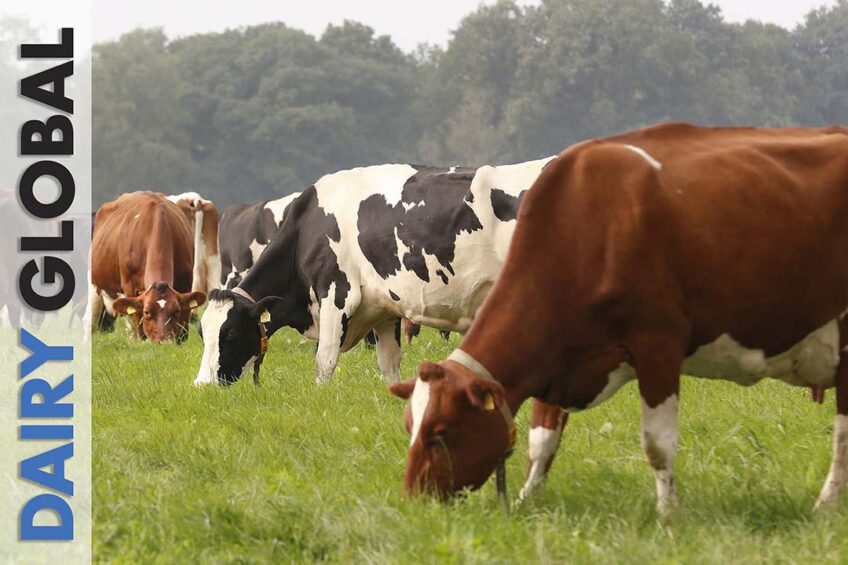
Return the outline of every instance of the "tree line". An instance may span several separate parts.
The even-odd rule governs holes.
[[[685,120],[707,125],[809,126],[848,121],[848,0],[810,12],[794,31],[759,22],[728,23],[718,8],[691,0],[548,0],[528,8],[506,0],[479,8],[461,21],[446,47],[423,45],[410,54],[363,24],[349,21],[326,29],[319,38],[279,22],[171,40],[159,29],[140,29],[93,48],[94,189],[96,206],[126,191],[148,188],[171,192],[195,189],[222,205],[279,196],[305,188],[325,173],[354,166],[392,162],[461,165],[517,162],[555,153],[573,142],[666,120]]]

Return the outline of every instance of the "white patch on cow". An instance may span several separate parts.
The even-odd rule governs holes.
[[[827,506],[835,502],[844,491],[848,480],[848,415],[842,414],[837,414],[834,421],[833,434],[833,452],[832,461],[827,478],[815,506],[815,510]]]
[[[636,373],[632,366],[625,362],[620,364],[618,368],[608,374],[608,382],[601,391],[586,407],[586,409],[596,407],[612,397],[624,384],[636,378]],[[582,409],[574,407],[570,407],[566,409],[569,413],[582,411]]]
[[[674,487],[672,467],[676,449],[678,422],[679,401],[677,395],[673,394],[665,399],[662,403],[652,408],[642,399],[643,420],[642,425],[642,446],[651,465],[655,472],[657,496],[657,510],[664,516],[676,506],[676,496]]]
[[[167,302],[165,299],[161,299],[157,301],[159,308],[164,308]]]
[[[418,172],[415,168],[406,164],[386,164],[340,171],[324,176],[315,183],[315,187],[319,204],[324,210],[334,213],[340,224],[340,229],[344,230],[346,222],[340,221],[344,217],[352,217],[355,226],[355,214],[350,214],[351,201],[360,202],[372,194],[382,194],[389,205],[396,205],[401,201],[403,187],[407,180]]]
[[[762,350],[745,348],[725,333],[711,343],[701,347],[690,357],[686,359],[683,365],[683,373],[698,377],[728,380],[743,385],[752,385],[767,377],[771,377],[789,384],[800,386],[831,385],[839,362],[840,351],[838,322],[833,320],[820,328],[783,353],[767,358]]]
[[[546,467],[555,454],[560,443],[562,423],[556,430],[543,427],[535,427],[530,430],[529,437],[529,447],[528,451],[530,464],[530,469],[524,485],[519,494],[519,500],[523,500],[533,492],[543,481]]]
[[[407,211],[411,210],[411,209],[416,207],[416,203],[408,202],[403,202],[402,204],[404,209]]]
[[[412,424],[410,446],[412,446],[416,440],[419,433],[423,417],[429,403],[430,397],[430,383],[417,379],[410,401],[412,420]]]
[[[264,207],[272,212],[275,222],[278,226],[282,222],[284,215],[286,209],[293,200],[300,196],[301,192],[296,192],[279,199],[269,201]]]
[[[645,159],[652,167],[658,170],[662,169],[662,164],[654,158],[646,151],[644,149],[628,144],[624,144],[623,147],[639,155]]]
[[[140,213],[138,213],[133,216],[133,219],[138,219],[140,217]]]
[[[251,253],[252,260],[254,264],[258,259],[267,246],[266,244],[260,244],[258,241],[254,240],[249,244],[249,249]]]
[[[123,298],[126,296],[122,293],[118,293],[115,297],[111,297],[108,293],[104,292],[100,292],[100,295],[102,298],[103,305],[106,311],[110,316],[115,317],[116,313],[113,306],[114,302],[117,298]]]
[[[189,191],[180,194],[174,195],[170,195],[166,197],[167,199],[175,204],[182,200],[189,201],[193,206],[197,206],[199,204],[204,204],[211,203],[211,201],[205,199],[198,193],[193,191]]]
[[[218,370],[220,366],[219,349],[219,342],[220,330],[234,304],[233,300],[212,300],[208,304],[200,321],[204,344],[204,348],[200,367],[194,383],[195,386],[199,386],[217,383]]]

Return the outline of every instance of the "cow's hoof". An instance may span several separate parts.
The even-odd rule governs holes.
[[[819,497],[816,502],[813,508],[813,513],[826,512],[834,508],[839,497],[831,496],[825,497]]]
[[[656,509],[661,519],[666,520],[672,519],[679,511],[679,506],[675,497],[673,498],[669,498],[661,499],[657,502]]]

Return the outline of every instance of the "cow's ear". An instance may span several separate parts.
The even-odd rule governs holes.
[[[419,364],[418,375],[421,380],[425,382],[430,382],[444,377],[445,373],[444,369],[440,364],[427,361]]]
[[[199,291],[195,291],[196,292],[179,293],[179,300],[181,308],[195,309],[202,305],[206,300],[206,293]]]
[[[413,377],[406,380],[391,384],[389,387],[390,392],[397,397],[404,399],[409,399],[414,389],[416,383],[417,377]]]
[[[253,305],[251,309],[251,315],[256,321],[264,323],[274,322],[275,327],[285,325],[286,319],[287,304],[284,298],[274,296],[270,296],[260,300]]]
[[[143,304],[140,299],[133,297],[124,297],[114,300],[112,307],[115,312],[120,315],[131,315],[141,311]]]
[[[466,386],[466,394],[472,406],[488,411],[493,410],[505,400],[505,392],[501,384],[492,380],[480,378],[475,376],[470,380]]]

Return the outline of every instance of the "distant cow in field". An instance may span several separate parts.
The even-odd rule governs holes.
[[[318,382],[327,382],[333,374],[340,352],[350,349],[373,328],[377,337],[378,363],[387,380],[394,382],[399,378],[400,348],[394,333],[398,317],[443,330],[465,332],[499,272],[511,238],[521,197],[551,158],[515,165],[469,169],[384,165],[347,170],[325,176],[291,202],[284,221],[265,250],[236,289],[212,292],[210,302],[200,322],[205,348],[195,384],[235,382],[261,356],[264,331],[270,336],[281,327],[288,326],[319,342],[316,360]]]
[[[655,475],[659,511],[665,514],[677,504],[672,468],[677,442],[680,373],[751,385],[768,376],[801,387],[837,387],[833,460],[816,508],[831,504],[845,490],[848,470],[848,128],[805,129],[703,128],[682,124],[667,124],[572,146],[548,166],[526,195],[510,250],[501,275],[457,349],[442,363],[422,363],[417,377],[391,387],[394,393],[409,400],[405,420],[411,436],[403,487],[410,493],[431,492],[447,498],[464,488],[479,488],[510,452],[514,439],[513,413],[531,396],[555,408],[549,423],[551,434],[535,446],[552,458],[559,441],[559,414],[598,406],[630,380],[636,380],[642,403],[642,446]],[[527,486],[532,488],[550,463],[540,455]]]
[[[230,289],[237,286],[270,242],[282,221],[286,208],[300,193],[293,193],[279,199],[265,201],[253,204],[239,204],[229,207],[221,217],[219,232],[219,242],[222,268],[220,278],[220,287]]]
[[[158,343],[173,337],[179,342],[185,339],[191,310],[205,302],[206,294],[200,291],[192,291],[193,249],[192,229],[186,216],[180,208],[159,193],[147,192],[136,192],[123,195],[116,200],[103,205],[97,212],[91,252],[90,284],[87,317],[89,328],[92,322],[100,319],[100,311],[104,306],[112,312],[129,316],[137,336]]]
[[[167,196],[168,200],[176,204],[183,212],[189,221],[194,239],[194,258],[192,282],[192,290],[207,293],[214,288],[218,288],[222,270],[218,247],[218,213],[214,203],[204,198],[196,192],[187,192],[180,194]]]

